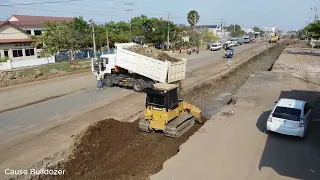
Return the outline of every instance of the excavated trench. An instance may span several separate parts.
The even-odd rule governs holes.
[[[30,179],[72,179],[83,180],[87,179],[116,180],[139,180],[148,179],[149,176],[156,173],[161,170],[164,162],[171,157],[178,153],[180,145],[187,141],[190,136],[202,126],[196,123],[194,127],[178,139],[169,138],[160,133],[146,133],[138,131],[138,122],[130,123],[121,122],[111,119],[107,119],[92,126],[87,130],[75,146],[73,153],[67,161],[58,163],[55,167],[49,167],[52,169],[66,169],[66,174],[62,176],[39,176]],[[275,47],[242,65],[235,71],[218,80],[211,81],[197,88],[191,93],[183,95],[185,100],[199,107],[205,112],[208,118],[220,110],[226,104],[231,102],[232,96],[247,79],[252,74],[258,71],[268,71],[278,57],[286,46],[279,45]]]

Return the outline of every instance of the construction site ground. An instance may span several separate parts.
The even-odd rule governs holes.
[[[315,180],[320,179],[320,147],[319,143],[320,131],[320,92],[319,63],[320,59],[317,51],[312,52],[303,44],[288,47],[282,54],[276,62],[274,68],[271,72],[258,72],[250,76],[249,80],[238,90],[233,98],[233,102],[226,106],[195,133],[186,143],[181,146],[178,154],[165,162],[162,170],[149,178],[153,180],[173,179],[177,180],[208,179],[231,180],[229,179],[246,180],[287,180],[292,179]],[[310,125],[309,131],[304,139],[274,133],[266,132],[266,121],[275,103],[279,98],[289,98],[305,100],[309,101],[315,107],[313,111],[313,119]],[[277,66],[282,63],[282,67]]]
[[[1,119],[7,120],[11,118],[20,111],[21,118],[9,125],[11,125],[20,121],[25,123],[18,127],[13,126],[12,129],[3,129],[0,133],[2,133],[1,138],[4,137],[0,149],[0,168],[22,169],[30,166],[42,160],[42,163],[35,165],[42,167],[47,165],[46,162],[53,163],[65,158],[70,151],[68,149],[72,143],[76,135],[91,124],[100,120],[113,118],[119,121],[135,121],[144,107],[144,94],[138,94],[126,89],[112,88],[99,91],[93,90],[94,80],[86,81],[82,80],[83,84],[91,83],[88,89],[68,95],[25,107],[1,113]],[[200,126],[198,125],[183,138],[176,141],[165,138],[160,134],[152,134],[150,137],[140,133],[135,136],[130,136],[128,140],[123,142],[131,142],[132,138],[136,138],[143,137],[148,139],[139,138],[145,142],[154,142],[157,146],[150,146],[147,152],[151,152],[157,147],[162,144],[167,144],[169,149],[167,154],[161,159],[157,160],[157,166],[150,170],[151,174],[160,170],[162,163],[176,153],[180,144],[187,140],[189,135],[196,131]],[[32,124],[24,119],[32,119],[32,112],[38,115],[35,110],[38,108],[50,107],[50,111],[53,106],[60,110],[55,110],[50,114],[45,113],[46,109],[43,109],[43,113],[38,116],[39,121]],[[119,130],[113,130],[120,133],[121,126],[123,126],[136,132],[137,128],[135,123],[117,125],[117,122],[111,120],[102,122],[107,122],[105,128],[111,128],[115,125]],[[266,44],[254,45],[255,48],[249,50],[244,47],[242,47],[246,52],[244,60],[249,57],[265,48],[269,48],[271,45]],[[226,103],[225,97],[230,97],[230,92],[220,92],[214,98],[222,100],[218,103]],[[213,64],[217,62],[221,67],[226,65],[226,60],[220,58],[220,60],[212,60]],[[218,69],[212,68],[210,76],[220,73],[222,69]],[[100,138],[110,137],[119,143],[116,138],[113,138],[111,134],[105,134],[102,130],[104,136]],[[73,82],[64,77],[65,87],[71,86],[67,82]],[[194,97],[185,95],[185,99],[192,101]],[[153,157],[158,158],[164,151],[160,152]],[[142,172],[141,176],[137,176],[136,179],[143,176],[148,177]],[[223,52],[218,52],[216,56],[222,56]],[[211,61],[207,60],[204,64],[205,67]],[[122,143],[119,147],[128,145],[128,143]],[[129,172],[128,177],[135,180]],[[206,58],[211,58],[212,54],[208,54]],[[131,149],[126,149],[136,151],[136,146]],[[64,89],[61,85],[57,91]],[[94,78],[88,74],[89,77],[83,76],[85,78]],[[57,118],[55,114],[62,114]],[[47,158],[44,158],[53,154],[57,154]],[[139,171],[134,170],[133,174]],[[137,169],[142,167],[137,165]],[[158,143],[163,140],[164,143]],[[138,141],[137,146],[138,144],[143,141]],[[64,153],[58,153],[64,150]],[[78,171],[73,174],[79,174]],[[232,89],[236,88],[232,85]],[[12,113],[8,117],[8,113]],[[118,175],[120,173],[113,173]],[[194,101],[197,106],[198,104]]]

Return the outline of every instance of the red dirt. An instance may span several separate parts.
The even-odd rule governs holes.
[[[40,179],[61,179],[94,180],[137,180],[148,179],[150,175],[155,173],[162,169],[162,166],[165,161],[177,153],[180,145],[184,143],[192,134],[200,128],[200,124],[197,124],[190,130],[178,139],[170,138],[165,136],[161,133],[146,133],[138,131],[138,121],[131,123],[121,122],[111,119],[101,121],[94,125],[90,126],[80,139],[79,143],[75,144],[75,148],[72,154],[67,161],[59,164],[54,169],[66,169],[66,175],[62,176],[53,176],[40,177]]]

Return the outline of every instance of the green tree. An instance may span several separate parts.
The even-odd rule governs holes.
[[[256,27],[253,27],[254,32],[260,32],[260,28]]]
[[[310,23],[306,28],[307,32],[308,30],[308,35],[311,37],[316,38],[320,38],[320,20],[317,21],[313,23]]]
[[[62,31],[64,34],[65,42],[66,47],[65,48],[69,50],[71,54],[71,60],[74,60],[75,58],[75,52],[78,50],[83,50],[87,49],[88,45],[88,42],[86,37],[90,35],[89,27],[86,21],[84,21],[82,17],[75,17],[71,22],[63,23],[62,27]]]
[[[231,37],[237,37],[245,35],[245,31],[241,30],[237,30],[239,31],[235,31],[230,33]]]
[[[191,10],[187,15],[187,19],[189,24],[190,24],[191,27],[194,27],[198,22],[200,18],[200,16],[197,11],[193,10]]]
[[[232,23],[231,25],[226,27],[227,31],[232,32],[236,31],[240,31],[241,30],[241,26],[237,24],[233,25]]]
[[[76,17],[70,22],[57,23],[53,22],[45,22],[46,28],[40,37],[32,37],[38,40],[35,45],[43,44],[43,51],[44,55],[48,56],[56,53],[62,50],[69,50],[71,54],[71,60],[74,60],[76,51],[86,49],[88,48],[88,41],[90,33],[89,27],[86,21],[84,21],[82,17]]]
[[[111,21],[106,24],[106,28],[108,32],[109,38],[112,42],[122,43],[126,43],[131,41],[130,36],[130,24],[123,21],[116,23],[112,21]]]
[[[217,35],[211,32],[207,29],[204,29],[203,34],[203,41],[206,42],[212,42],[217,40],[218,39]]]

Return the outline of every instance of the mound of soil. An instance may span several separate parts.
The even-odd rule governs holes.
[[[43,80],[50,79],[57,77],[79,73],[86,72],[92,66],[88,65],[84,64],[85,65],[79,66],[71,65],[69,71],[59,70],[55,68],[51,69],[48,71],[44,71],[40,69],[31,69],[27,70],[30,72],[24,74],[24,70],[3,71],[2,73],[0,70],[0,87],[5,87],[7,86],[20,84],[37,81]]]
[[[103,180],[139,180],[148,179],[149,175],[157,172],[162,169],[163,163],[179,151],[179,146],[185,142],[201,125],[197,124],[190,130],[181,137],[176,139],[164,136],[162,133],[150,133],[140,132],[138,129],[138,121],[131,123],[121,122],[111,119],[101,121],[94,125],[90,126],[87,130],[75,145],[75,148],[71,156],[68,161],[59,164],[54,169],[65,169],[67,173],[63,176],[52,176],[40,177],[40,179],[59,179],[64,180],[68,179],[73,180],[75,179],[80,180],[88,179]]]
[[[128,50],[142,55],[156,59],[163,61],[177,62],[182,60],[175,58],[174,58],[163,52],[154,48],[149,48],[139,45],[135,45],[127,49]]]

